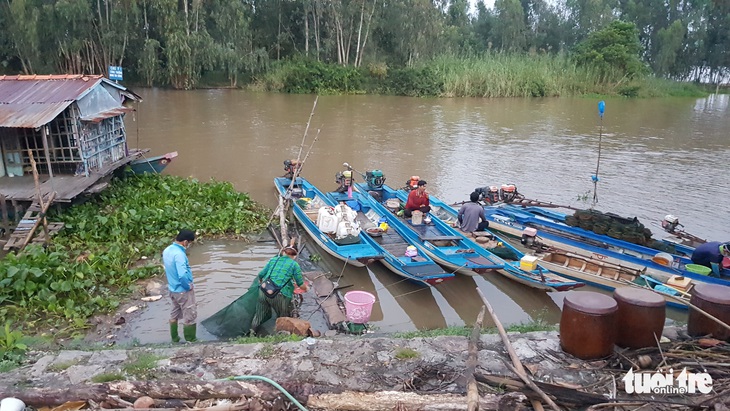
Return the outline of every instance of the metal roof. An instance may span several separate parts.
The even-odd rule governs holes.
[[[81,117],[80,120],[83,121],[95,123],[98,123],[107,118],[115,117],[126,113],[135,111],[135,109],[130,107],[121,107],[109,110],[98,113],[92,116],[86,117]]]
[[[99,75],[20,75],[12,76],[2,75],[0,79],[0,127],[25,128],[36,128],[48,123],[80,97],[87,93],[90,89],[103,81],[103,77]]]

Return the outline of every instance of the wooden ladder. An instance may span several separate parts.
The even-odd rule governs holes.
[[[12,250],[20,251],[32,240],[36,243],[46,241],[45,232],[42,232],[34,241],[33,237],[38,227],[42,224],[45,214],[53,201],[56,193],[54,192],[46,195],[43,201],[44,205],[43,210],[38,199],[34,200],[23,217],[16,226],[7,242],[3,248],[5,251]],[[48,223],[48,236],[56,233],[63,227],[63,223]]]

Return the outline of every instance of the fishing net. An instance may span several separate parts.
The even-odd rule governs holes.
[[[248,291],[240,297],[227,306],[203,321],[201,323],[210,333],[221,338],[232,338],[248,334],[250,329],[251,323],[255,314],[258,297],[258,281],[253,281]],[[263,319],[266,321],[271,319]]]
[[[655,248],[658,242],[652,239],[652,235],[651,230],[645,227],[636,217],[632,218],[625,218],[612,213],[603,213],[597,210],[577,210],[573,216],[568,216],[565,220],[566,224],[574,227],[578,227],[602,235],[606,235],[610,237],[636,244]]]

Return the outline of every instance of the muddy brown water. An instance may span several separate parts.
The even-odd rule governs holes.
[[[596,98],[535,99],[424,99],[378,96],[323,96],[319,99],[303,149],[302,157],[311,149],[302,174],[323,189],[334,188],[334,176],[345,161],[361,171],[377,168],[384,170],[389,184],[400,186],[413,174],[429,181],[429,191],[447,201],[464,201],[475,187],[513,182],[527,197],[585,208],[591,204],[579,198],[593,195],[591,176],[596,172],[599,137],[601,141],[597,209],[625,216],[636,216],[658,236],[662,235],[658,223],[666,213],[677,215],[687,231],[712,240],[730,240],[730,175],[726,166],[730,155],[728,95],[713,95],[707,98],[648,99],[638,100],[608,99],[604,119],[599,121]],[[228,181],[266,206],[275,207],[276,200],[271,179],[283,173],[283,159],[297,157],[315,96],[254,93],[236,90],[175,91],[155,89],[139,89],[144,100],[126,122],[131,146],[151,148],[150,156],[176,150],[180,154],[164,172],[205,181],[211,178]],[[559,321],[562,294],[538,292],[496,276],[461,277],[435,288],[420,289],[378,265],[371,268],[343,268],[343,263],[321,253],[325,264],[343,284],[374,293],[379,298],[370,320],[381,331],[404,331],[473,323],[481,304],[475,286],[485,291],[501,320],[508,325],[543,318],[551,323]],[[195,274],[201,320],[239,296],[275,249],[272,243],[241,244],[224,242],[209,242],[191,248],[191,263]],[[130,334],[142,342],[166,342],[165,320],[168,312],[165,301],[152,304],[132,321]],[[682,320],[685,315],[671,312],[670,317]]]

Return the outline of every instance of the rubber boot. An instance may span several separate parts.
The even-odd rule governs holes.
[[[177,343],[180,342],[180,339],[178,331],[178,322],[170,322],[169,325],[171,338],[173,343]]]
[[[197,324],[194,324],[190,325],[183,325],[183,334],[186,342],[193,342],[197,341],[196,334]]]

